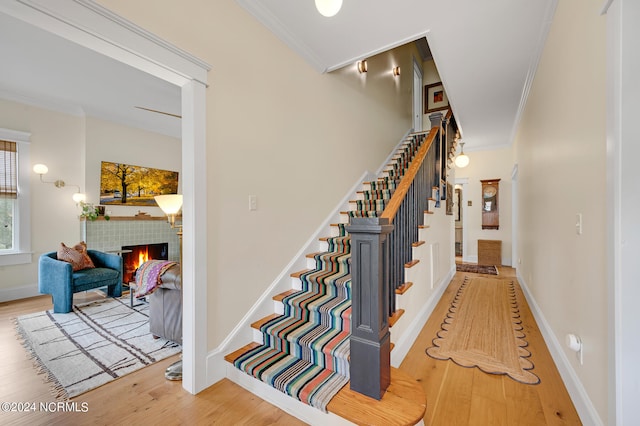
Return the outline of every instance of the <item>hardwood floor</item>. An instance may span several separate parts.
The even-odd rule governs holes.
[[[428,357],[424,352],[439,329],[445,312],[464,275],[457,273],[399,369],[421,382],[427,397],[427,409],[424,420],[425,425],[575,425],[581,423],[519,287],[517,288],[524,328],[535,367],[533,371],[541,378],[539,385],[523,385],[507,377],[485,374],[474,368],[459,367],[450,361],[440,361]],[[164,369],[178,358],[172,357],[74,398],[79,411],[84,409],[82,403],[86,403],[86,412],[46,412],[14,413],[0,412],[0,425],[73,425],[96,424],[122,425],[147,424],[185,425],[206,424],[233,425],[298,425],[305,424],[226,379],[215,384],[197,395],[192,395],[183,390],[180,383],[164,380]],[[19,315],[51,308],[50,296],[44,296],[0,304],[0,402],[46,403],[56,401],[50,392],[50,387],[36,371],[16,337],[12,319]],[[514,269],[500,267],[500,278],[515,278]]]
[[[495,277],[491,275],[457,273],[447,289],[400,367],[421,382],[427,397],[427,409],[424,419],[425,425],[580,425],[580,420],[557,370],[520,287],[516,286],[517,297],[526,338],[534,367],[532,371],[541,379],[538,385],[522,384],[506,376],[486,374],[475,368],[461,367],[452,362],[433,359],[425,354],[440,327],[450,303],[465,275]],[[499,267],[499,278],[509,278],[516,281],[514,268]]]

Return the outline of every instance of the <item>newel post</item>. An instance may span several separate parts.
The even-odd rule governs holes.
[[[388,320],[389,288],[388,246],[387,237],[394,227],[384,218],[352,218],[347,229],[351,238],[352,317],[351,322],[350,363],[350,385],[352,390],[379,400],[381,399],[390,383],[390,337]]]

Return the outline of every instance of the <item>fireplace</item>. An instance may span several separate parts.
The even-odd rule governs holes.
[[[128,283],[135,280],[135,274],[140,265],[142,265],[145,261],[154,259],[159,260],[168,260],[168,243],[157,243],[155,244],[148,244],[136,245],[122,246],[122,250],[125,251],[132,250],[128,253],[122,253],[123,261],[123,282]]]

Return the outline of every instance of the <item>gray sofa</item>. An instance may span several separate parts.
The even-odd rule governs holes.
[[[182,345],[182,303],[181,276],[180,263],[171,267],[161,275],[162,284],[158,286],[154,292],[147,297],[149,301],[149,320],[150,332],[155,336],[164,338]]]

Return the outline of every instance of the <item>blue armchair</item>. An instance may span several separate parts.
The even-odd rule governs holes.
[[[67,313],[71,311],[74,293],[108,286],[107,295],[113,297],[120,297],[122,293],[122,258],[118,255],[106,253],[94,250],[87,250],[87,253],[95,265],[95,268],[79,270],[74,272],[71,264],[57,259],[57,251],[42,254],[39,259],[39,269],[38,284],[40,293],[52,295],[55,313]]]

